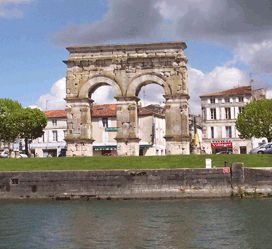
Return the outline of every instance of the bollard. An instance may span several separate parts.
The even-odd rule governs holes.
[[[225,167],[228,167],[228,161],[225,161]]]
[[[206,161],[206,168],[211,168],[212,166],[212,159],[207,158]]]

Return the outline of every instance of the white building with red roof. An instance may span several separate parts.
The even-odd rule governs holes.
[[[91,114],[92,118],[93,140],[94,138],[93,149],[93,156],[100,156],[106,153],[112,153],[117,155],[117,143],[115,139],[117,133],[116,104],[109,104],[107,105],[93,105]],[[53,110],[44,112],[48,120],[48,123],[44,131],[44,135],[31,143],[30,148],[32,153],[39,157],[45,157],[49,155],[54,156],[65,155],[66,145],[65,138],[67,131],[67,118],[65,110]],[[140,140],[139,144],[140,148],[140,155],[144,156],[151,155],[165,155],[165,139],[163,138],[165,134],[165,118],[163,113],[157,113],[141,107],[138,108],[139,122],[139,134]]]
[[[221,151],[229,151],[235,154],[246,154],[253,148],[258,146],[258,143],[261,143],[263,139],[254,139],[248,140],[239,138],[239,133],[235,125],[239,113],[243,110],[244,106],[252,101],[266,98],[266,90],[264,89],[253,90],[253,85],[251,86],[244,86],[231,89],[224,91],[212,93],[200,96],[201,101],[203,124],[203,141],[202,148],[209,154],[214,154]]]

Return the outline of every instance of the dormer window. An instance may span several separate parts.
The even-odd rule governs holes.
[[[215,103],[215,98],[211,98],[210,101],[210,103],[213,103],[211,104]]]
[[[244,98],[243,97],[239,97],[239,102],[244,102]]]
[[[230,102],[230,98],[225,98],[225,102],[228,103]]]
[[[57,119],[53,119],[52,121],[52,125],[55,126],[57,126]]]

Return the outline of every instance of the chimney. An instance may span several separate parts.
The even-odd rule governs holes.
[[[254,90],[254,80],[252,78],[250,83],[251,89],[252,93]]]

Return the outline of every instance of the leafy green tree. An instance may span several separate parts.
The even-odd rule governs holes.
[[[259,138],[266,137],[270,143],[272,140],[272,99],[262,99],[264,100],[254,101],[246,105],[243,110],[238,116],[236,123],[236,128],[240,133],[239,137],[243,139],[249,139],[253,137]]]
[[[46,127],[47,123],[47,119],[44,113],[38,109],[32,109],[28,107],[29,108],[24,108],[21,113],[19,120],[20,126],[20,138],[23,138],[25,141],[25,152],[28,156],[28,140],[31,139],[35,139],[42,136],[44,134],[43,129]]]
[[[1,141],[9,143],[13,142],[18,138],[20,131],[18,122],[17,122],[20,115],[21,110],[23,109],[21,105],[18,101],[12,101],[14,100],[3,98],[5,99],[0,99],[0,139]]]

